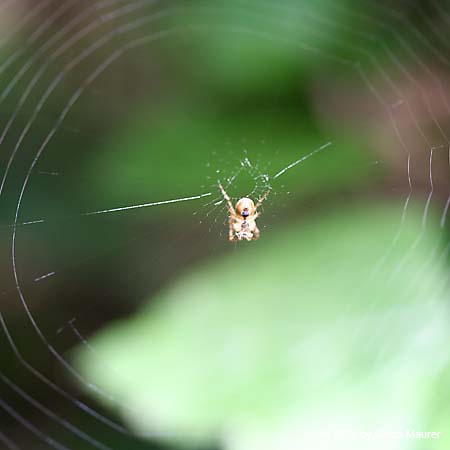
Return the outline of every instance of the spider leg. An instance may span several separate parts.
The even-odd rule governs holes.
[[[259,231],[258,227],[255,227],[254,231],[253,229],[253,236],[252,240],[256,240],[259,239],[260,235],[260,229]]]
[[[233,228],[233,224],[231,219],[230,218],[229,225],[229,236],[228,238],[230,242],[234,242],[236,240],[236,236]]]
[[[257,209],[267,198],[270,193],[272,188],[269,188],[264,194],[258,201],[255,206],[255,209]]]
[[[227,194],[220,181],[218,181],[218,185],[225,200],[226,200],[228,212],[229,214],[229,236],[228,238],[230,242],[234,242],[236,239],[236,237],[233,225],[233,220],[236,214],[236,213],[230,198],[228,194]]]
[[[227,203],[227,207],[229,212],[229,214],[234,216],[236,214],[232,203],[230,198],[223,187],[220,181],[218,181],[218,185],[220,189],[223,196]]]

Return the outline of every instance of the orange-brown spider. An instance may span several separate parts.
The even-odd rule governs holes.
[[[223,196],[226,201],[229,215],[229,241],[232,242],[237,240],[240,241],[245,240],[249,241],[258,239],[260,235],[260,232],[256,224],[256,219],[259,215],[257,209],[269,195],[271,188],[267,190],[263,196],[257,201],[256,206],[251,198],[244,197],[239,200],[234,208],[230,198],[219,180],[218,184]]]

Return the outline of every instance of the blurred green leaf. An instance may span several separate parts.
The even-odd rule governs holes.
[[[374,36],[380,36],[383,29],[364,19],[362,14],[351,14],[357,3],[350,0],[333,1],[321,0],[312,2],[293,0],[284,0],[273,2],[254,0],[243,1],[231,0],[227,2],[196,1],[187,4],[183,1],[171,18],[175,27],[181,31],[182,38],[177,34],[167,40],[179,57],[181,44],[183,51],[185,72],[192,75],[195,80],[215,91],[248,96],[253,93],[267,95],[281,94],[302,88],[305,82],[327,72],[327,66],[333,66],[333,74],[338,68],[346,70],[346,56],[365,58],[364,53],[358,49],[373,45]],[[366,3],[364,11],[369,18],[375,14],[371,5]],[[360,28],[366,32],[372,31],[368,38],[360,32]]]
[[[449,332],[445,291],[435,288],[442,285],[445,272],[431,257],[439,238],[429,220],[429,233],[422,235],[421,212],[410,209],[401,234],[394,247],[390,247],[399,223],[399,204],[331,212],[327,217],[305,223],[296,223],[284,230],[268,230],[257,244],[242,245],[222,260],[200,267],[160,293],[155,303],[132,318],[109,328],[92,340],[95,353],[81,348],[76,355],[77,365],[87,378],[112,395],[119,402],[108,406],[118,409],[136,432],[160,432],[170,439],[193,443],[221,441],[226,448],[234,450],[289,449],[289,442],[296,442],[298,448],[313,448],[318,436],[308,439],[303,433],[324,431],[331,427],[360,431],[422,429],[431,423],[427,403],[432,398],[436,380],[447,363]],[[345,441],[347,448],[367,448],[357,441]],[[446,416],[433,419],[432,424],[441,426],[450,417]],[[328,443],[325,448],[340,448],[336,440]],[[364,441],[368,446],[377,441]]]

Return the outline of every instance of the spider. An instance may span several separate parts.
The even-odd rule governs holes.
[[[258,239],[260,235],[260,232],[256,224],[256,219],[259,215],[257,209],[269,195],[271,188],[268,189],[261,198],[257,201],[256,206],[251,198],[244,197],[239,200],[234,208],[230,198],[219,180],[218,184],[223,196],[226,201],[229,215],[229,236],[228,238],[230,242],[246,240],[249,241]]]

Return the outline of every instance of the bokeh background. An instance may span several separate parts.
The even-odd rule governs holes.
[[[398,2],[353,1],[250,0],[210,1],[103,0],[99,1],[2,0],[0,12],[0,447],[11,449],[223,449],[227,450],[304,449],[448,449],[449,374],[448,235],[450,119],[448,31],[450,27],[449,2],[406,0]],[[256,243],[227,243],[227,211],[216,182],[221,179],[234,201],[246,195],[256,199],[272,187],[259,219],[261,238]],[[275,179],[277,172],[323,146],[321,150]],[[111,209],[161,202],[157,205],[105,212]]]

